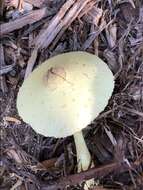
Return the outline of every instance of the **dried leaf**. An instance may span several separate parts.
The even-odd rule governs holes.
[[[41,161],[43,162],[38,163],[37,168],[41,168],[41,164],[44,168],[48,169],[56,166],[55,165],[55,164],[57,160],[57,158],[52,158],[52,159]]]

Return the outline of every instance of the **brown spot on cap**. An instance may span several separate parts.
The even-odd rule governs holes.
[[[45,85],[47,85],[47,87],[53,90],[57,88],[59,84],[60,85],[64,81],[66,80],[66,73],[64,68],[60,67],[53,67],[49,69],[44,76],[43,80]]]

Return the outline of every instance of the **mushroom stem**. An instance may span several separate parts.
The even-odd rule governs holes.
[[[95,166],[94,165],[93,162],[91,163],[91,157],[90,153],[88,149],[82,133],[82,131],[78,132],[74,134],[74,139],[76,148],[77,158],[78,168],[78,172],[80,172],[88,169],[91,164],[91,167]],[[94,186],[94,179],[89,179],[91,180],[87,180],[84,187],[84,190],[87,190],[89,187]]]
[[[91,163],[91,156],[88,149],[83,136],[82,131],[81,131],[79,132],[78,132],[74,134],[74,138],[76,149],[77,155],[78,171],[79,172],[83,171],[88,169]]]

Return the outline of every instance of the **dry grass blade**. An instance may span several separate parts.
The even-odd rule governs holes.
[[[32,24],[36,22],[49,15],[51,14],[47,11],[47,9],[46,8],[42,8],[42,9],[32,11],[28,14],[24,16],[22,16],[22,17],[10,22],[1,24],[0,28],[1,32],[0,33],[1,36],[8,33],[21,28],[25,26],[25,25]]]

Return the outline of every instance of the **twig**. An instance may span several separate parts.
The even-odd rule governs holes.
[[[56,184],[52,185],[44,184],[41,190],[58,190],[63,189],[68,186],[72,185],[76,185],[84,181],[88,180],[92,178],[96,178],[103,177],[107,175],[112,172],[116,171],[120,172],[123,168],[123,170],[128,170],[129,168],[129,166],[116,162],[112,162],[114,163],[111,163],[101,167],[89,169],[88,171],[85,171],[77,174],[71,175],[67,177],[63,177],[63,178],[56,182]]]
[[[5,79],[5,76],[1,76],[2,72],[2,68],[5,67],[4,54],[3,46],[1,42],[0,45],[0,89],[1,89],[3,93],[7,92],[7,87]]]
[[[52,14],[45,8],[41,8],[43,9],[35,10],[32,11],[26,15],[22,16],[22,17],[10,22],[1,24],[0,29],[0,36],[1,36],[8,33],[21,28],[25,26],[25,25],[32,24],[38,21],[47,16],[49,16]]]
[[[41,187],[42,185],[41,190],[62,190],[71,185],[75,185],[79,184],[84,181],[91,179],[91,178],[98,179],[107,175],[111,173],[116,172],[116,174],[133,170],[134,171],[138,168],[143,161],[142,160],[142,156],[141,158],[133,163],[129,163],[131,164],[129,166],[128,163],[124,162],[114,162],[107,164],[103,166],[98,167],[89,169],[90,170],[86,171],[76,174],[71,175],[67,177],[64,177],[59,180],[54,183],[56,184],[50,185],[45,183],[44,185],[42,182]]]
[[[0,20],[3,20],[3,16],[4,6],[4,2],[5,4],[4,0],[0,0]]]

